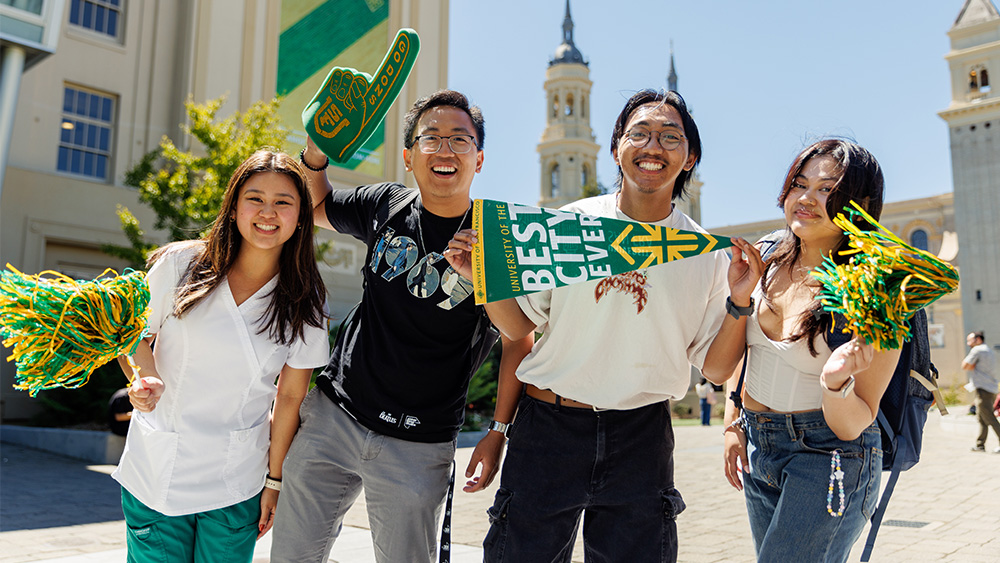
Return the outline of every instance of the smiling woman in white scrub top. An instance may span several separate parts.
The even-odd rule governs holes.
[[[251,561],[255,540],[271,529],[280,486],[282,461],[299,424],[298,409],[309,385],[312,368],[324,365],[329,360],[323,285],[314,260],[312,206],[301,166],[286,154],[260,150],[243,162],[230,179],[219,216],[204,240],[171,243],[152,254],[147,278],[151,292],[149,334],[134,357],[142,377],[129,388],[135,410],[121,462],[112,476],[122,484],[129,561],[210,562]]]

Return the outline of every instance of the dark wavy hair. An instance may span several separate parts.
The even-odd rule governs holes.
[[[277,285],[270,295],[270,302],[261,317],[263,325],[259,332],[268,331],[271,339],[283,345],[303,336],[306,324],[317,327],[324,326],[323,308],[326,294],[326,290],[316,264],[313,237],[313,208],[304,171],[296,159],[284,153],[263,149],[254,153],[239,166],[228,183],[220,211],[207,235],[198,241],[183,241],[169,244],[154,251],[146,263],[151,265],[171,250],[195,246],[200,250],[182,277],[175,296],[173,314],[179,318],[183,316],[217,288],[236,261],[243,240],[235,221],[229,220],[235,212],[241,189],[252,176],[258,173],[273,172],[285,175],[295,186],[300,199],[300,205],[297,226],[290,239],[283,244],[279,258],[279,276]]]
[[[684,198],[687,194],[686,188],[689,181],[702,158],[702,147],[698,128],[686,105],[684,99],[675,91],[644,89],[633,95],[626,103],[617,118],[611,136],[610,151],[613,158],[617,157],[617,149],[625,134],[625,128],[633,112],[643,105],[659,103],[672,106],[677,110],[681,118],[685,137],[687,138],[690,152],[696,155],[695,165],[689,170],[682,170],[676,179],[671,199]],[[620,189],[623,181],[622,169],[619,164],[615,186]]]
[[[427,111],[435,107],[444,106],[457,108],[468,114],[474,125],[476,132],[478,150],[483,150],[485,141],[485,122],[481,109],[477,106],[472,104],[464,94],[451,90],[440,90],[430,95],[418,99],[404,117],[404,145],[405,149],[411,149],[415,143],[414,134],[419,118]]]
[[[839,178],[834,189],[829,195],[826,202],[826,213],[829,218],[835,218],[853,200],[876,220],[881,216],[884,196],[884,177],[880,165],[869,151],[853,142],[841,139],[824,139],[809,146],[798,155],[787,172],[778,200],[778,208],[783,208],[795,180],[812,158],[826,156],[836,161]],[[775,273],[784,265],[793,266],[801,254],[801,240],[787,227],[782,239],[778,242],[765,270],[761,281],[765,302],[770,305],[769,288]],[[799,329],[787,340],[791,342],[806,338],[810,353],[814,356],[818,355],[813,342],[817,334],[823,333],[825,339],[831,327],[832,315],[824,313],[820,302],[816,301],[812,308],[803,314],[798,325]],[[832,258],[836,264],[846,264],[850,257],[839,254],[849,247],[849,239],[845,234],[832,252]],[[875,228],[860,217],[855,217],[853,221],[862,231]]]

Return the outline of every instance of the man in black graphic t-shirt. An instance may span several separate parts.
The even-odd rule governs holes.
[[[362,273],[366,283],[361,303],[339,333],[329,365],[317,381],[318,393],[312,392],[302,404],[302,422],[283,467],[283,487],[277,510],[271,556],[273,562],[321,561],[327,557],[347,511],[363,489],[378,561],[433,561],[436,549],[436,530],[447,487],[470,380],[495,335],[481,307],[475,306],[471,283],[457,275],[442,255],[455,231],[471,227],[470,186],[483,161],[484,124],[481,112],[458,92],[442,91],[417,101],[405,117],[403,164],[414,174],[418,191],[393,182],[334,191],[324,173],[323,155],[310,140],[301,158],[308,169],[317,225],[351,235],[366,243],[368,250]],[[471,478],[464,490],[476,491],[488,486],[496,473],[505,438],[501,424],[478,444],[465,475]],[[519,392],[509,361],[500,367],[508,372],[498,393],[495,419],[503,424],[512,420]],[[533,342],[530,337],[518,342],[504,341],[504,355],[520,359]]]

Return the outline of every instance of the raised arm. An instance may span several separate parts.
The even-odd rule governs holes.
[[[835,350],[824,366],[820,384],[826,388],[823,392],[822,405],[825,420],[839,439],[847,441],[856,439],[876,418],[881,398],[891,379],[900,355],[900,350],[874,351],[872,346],[853,339]],[[842,397],[840,391],[850,384],[853,376],[853,388]]]
[[[712,343],[706,356],[702,370],[702,374],[713,383],[720,384],[728,380],[742,357],[745,348],[747,316],[742,315],[737,319],[727,313],[720,329]],[[741,238],[733,238],[732,257],[728,272],[728,281],[730,289],[730,299],[733,305],[740,308],[747,308],[753,305],[751,296],[764,271],[764,263],[758,249]]]
[[[314,222],[316,226],[328,229],[335,230],[329,221],[323,203],[326,197],[333,189],[325,171],[328,160],[327,156],[317,147],[310,137],[306,145],[306,150],[302,155],[311,199],[314,207]]]
[[[491,320],[504,336],[513,341],[518,341],[533,335],[536,325],[523,313],[515,298],[485,304],[485,309]],[[444,253],[445,257],[456,271],[467,279],[472,280],[472,267],[471,254],[473,246],[478,240],[476,231],[472,229],[465,229],[456,233]]]

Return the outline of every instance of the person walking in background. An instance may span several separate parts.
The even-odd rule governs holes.
[[[994,351],[984,342],[984,332],[976,331],[967,335],[967,344],[970,348],[970,352],[963,361],[961,365],[962,369],[968,372],[969,384],[975,388],[975,398],[974,403],[980,428],[973,451],[978,452],[987,451],[985,446],[990,427],[994,430],[995,435],[1000,439],[1000,424],[994,412],[994,405],[997,398],[998,382],[996,374],[996,360]],[[993,453],[1000,453],[1000,447],[993,449]]]
[[[699,399],[701,423],[704,426],[710,426],[711,411],[716,402],[713,384],[709,382],[705,377],[701,377],[699,382],[695,386],[696,393]]]
[[[148,330],[152,337],[141,342],[134,358],[141,376],[128,388],[135,410],[121,461],[112,475],[122,486],[122,506],[127,526],[128,562],[250,562],[256,541],[271,528],[281,485],[282,461],[299,424],[299,406],[308,389],[313,368],[326,364],[329,351],[324,286],[315,263],[312,212],[306,178],[299,164],[287,154],[260,149],[243,162],[230,178],[219,215],[203,240],[170,243],[151,254],[147,279],[150,292]]]

